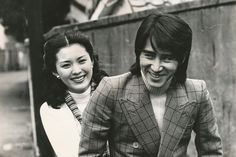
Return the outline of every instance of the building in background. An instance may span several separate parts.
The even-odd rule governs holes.
[[[70,10],[66,18],[71,24],[76,23],[82,23],[87,21],[101,19],[110,16],[117,16],[145,10],[152,9],[162,6],[166,6],[186,2],[192,0],[71,0],[70,6]],[[0,71],[6,71],[26,69],[28,64],[28,51],[26,46],[22,43],[16,40],[13,36],[5,35],[4,31],[4,27],[0,24]]]
[[[73,19],[72,22],[74,23],[78,23],[78,22],[80,23],[85,22],[91,19],[90,18],[90,17],[94,11],[97,7],[100,1],[98,0],[72,0],[70,8],[70,14],[69,12],[68,17],[69,19]]]
[[[85,22],[91,20],[95,20],[109,16],[116,16],[145,10],[152,9],[162,6],[164,6],[175,5],[175,4],[188,2],[194,0],[99,0],[73,0],[71,4],[71,8],[70,12],[68,16],[73,19],[75,23],[79,22],[80,23]]]

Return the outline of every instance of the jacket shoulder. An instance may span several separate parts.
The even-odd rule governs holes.
[[[104,77],[102,81],[107,83],[108,84],[113,88],[121,88],[125,86],[128,80],[130,80],[132,78],[132,74],[129,72],[126,73],[114,76],[106,77]]]
[[[185,87],[186,87],[188,91],[197,91],[195,92],[199,91],[203,91],[206,87],[206,84],[204,80],[196,79],[190,79],[188,78],[185,83]]]
[[[194,79],[187,79],[185,83],[185,87],[187,94],[189,98],[198,102],[204,101],[202,100],[204,95],[209,95],[207,94],[208,92],[206,86],[206,84],[204,80]]]

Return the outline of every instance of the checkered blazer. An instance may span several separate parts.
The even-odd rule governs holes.
[[[191,132],[195,130],[196,136],[196,146],[199,156],[222,156],[222,145],[218,130],[211,100],[204,81],[200,80],[187,79],[185,85],[178,85],[174,87],[170,87],[167,93],[166,105],[162,129],[160,130],[157,123],[147,89],[141,77],[127,73],[122,75],[104,78],[94,93],[88,105],[83,114],[83,121],[79,153],[80,157],[100,156],[105,149],[107,140],[109,141],[110,154],[112,157],[182,157],[187,156],[187,147],[191,136]]]

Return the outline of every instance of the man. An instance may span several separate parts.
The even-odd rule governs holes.
[[[141,24],[138,30],[135,43],[135,48],[136,62],[131,68],[130,72],[117,76],[104,78],[93,95],[83,115],[83,125],[80,146],[80,157],[87,156],[101,156],[102,152],[106,149],[106,143],[109,142],[110,157],[172,157],[170,156],[179,157],[187,156],[187,147],[193,130],[196,134],[195,144],[198,152],[198,156],[222,156],[222,144],[219,134],[213,107],[205,82],[203,80],[187,79],[186,72],[191,48],[192,38],[192,32],[188,24],[178,17],[173,15],[165,14],[153,14],[146,17]]]

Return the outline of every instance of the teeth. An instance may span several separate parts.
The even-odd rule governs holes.
[[[84,80],[84,76],[80,76],[82,77],[77,77],[72,79],[73,81],[78,82],[82,82]]]
[[[152,73],[150,73],[151,76],[155,78],[159,78],[161,76],[157,75],[156,75]]]

